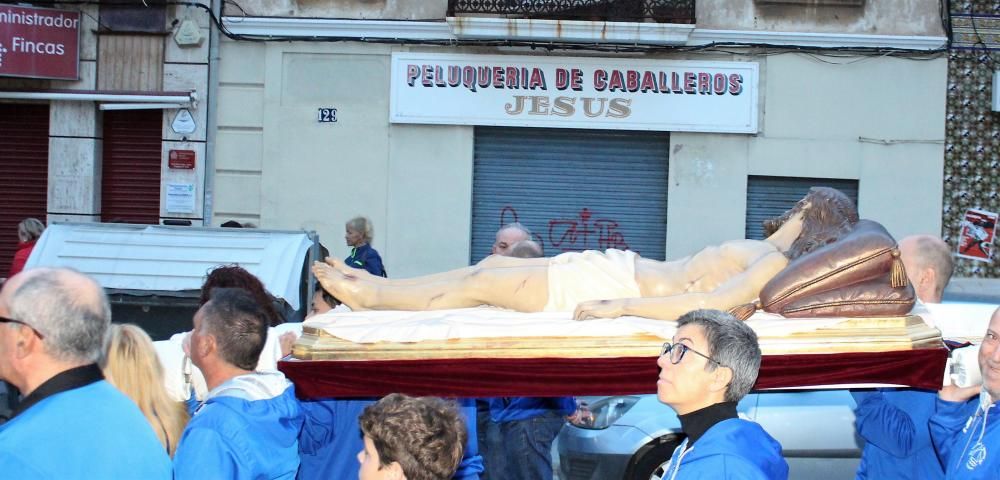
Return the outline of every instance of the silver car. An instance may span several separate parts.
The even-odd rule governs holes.
[[[674,449],[682,441],[680,422],[672,410],[651,394],[607,397],[580,397],[589,413],[566,424],[558,436],[559,475],[562,480],[648,480],[659,467],[668,461]],[[784,447],[783,452],[790,468],[790,478],[817,478],[817,471],[826,479],[854,478],[859,462],[863,441],[856,437],[854,426],[855,401],[848,390],[803,390],[797,391],[750,393],[737,406],[741,418],[756,421]]]

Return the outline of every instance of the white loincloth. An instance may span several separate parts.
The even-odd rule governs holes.
[[[641,293],[635,278],[635,252],[609,249],[602,253],[597,251],[571,252],[564,253],[550,259],[548,270],[548,300],[543,311],[573,311],[578,304],[585,301],[640,297]]]

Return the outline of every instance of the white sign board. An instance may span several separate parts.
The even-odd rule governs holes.
[[[192,115],[188,109],[180,109],[176,114],[171,124],[172,129],[176,134],[186,135],[194,133],[196,130],[196,124]]]
[[[393,53],[391,72],[390,120],[395,123],[482,125],[704,132],[756,133],[758,122],[758,63],[690,61],[415,53]]]
[[[193,213],[195,210],[195,185],[191,183],[166,183],[166,200],[165,204],[167,212],[174,213]]]

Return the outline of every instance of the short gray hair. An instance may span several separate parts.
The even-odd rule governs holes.
[[[8,303],[9,312],[13,318],[25,322],[44,336],[43,345],[50,356],[61,361],[89,363],[98,361],[102,354],[105,339],[111,320],[111,311],[108,299],[103,290],[92,278],[70,269],[41,269],[24,281],[12,294]],[[79,288],[76,276],[91,284],[91,288]]]
[[[706,354],[719,363],[707,362],[706,370],[712,371],[720,365],[729,368],[733,373],[733,377],[725,392],[725,401],[737,402],[750,392],[758,376],[761,360],[761,352],[756,334],[750,327],[730,314],[719,310],[702,309],[689,312],[678,319],[678,328],[688,325],[696,325],[701,327],[709,349]]]
[[[39,220],[35,218],[26,218],[18,224],[18,237],[21,242],[27,242],[38,239],[42,234],[46,226]]]
[[[373,240],[374,232],[372,223],[369,218],[362,216],[358,216],[351,219],[346,222],[346,227],[362,234],[365,243],[369,243]]]
[[[517,258],[539,258],[544,256],[544,252],[542,247],[539,243],[532,240],[523,240],[513,245],[510,250],[509,256]]]
[[[532,233],[529,229],[519,222],[514,222],[503,225],[497,232],[498,233],[505,230],[512,229],[517,230],[521,232],[525,235],[526,239],[530,239],[532,237]]]

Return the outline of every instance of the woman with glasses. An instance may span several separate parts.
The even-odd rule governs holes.
[[[654,474],[653,478],[670,479],[788,479],[788,466],[782,455],[780,444],[756,423],[737,418],[737,404],[751,389],[757,379],[761,358],[761,354],[756,335],[751,328],[728,313],[716,310],[695,310],[680,317],[673,341],[665,344],[657,363],[661,370],[657,383],[657,398],[677,412],[685,438],[672,455]]]

